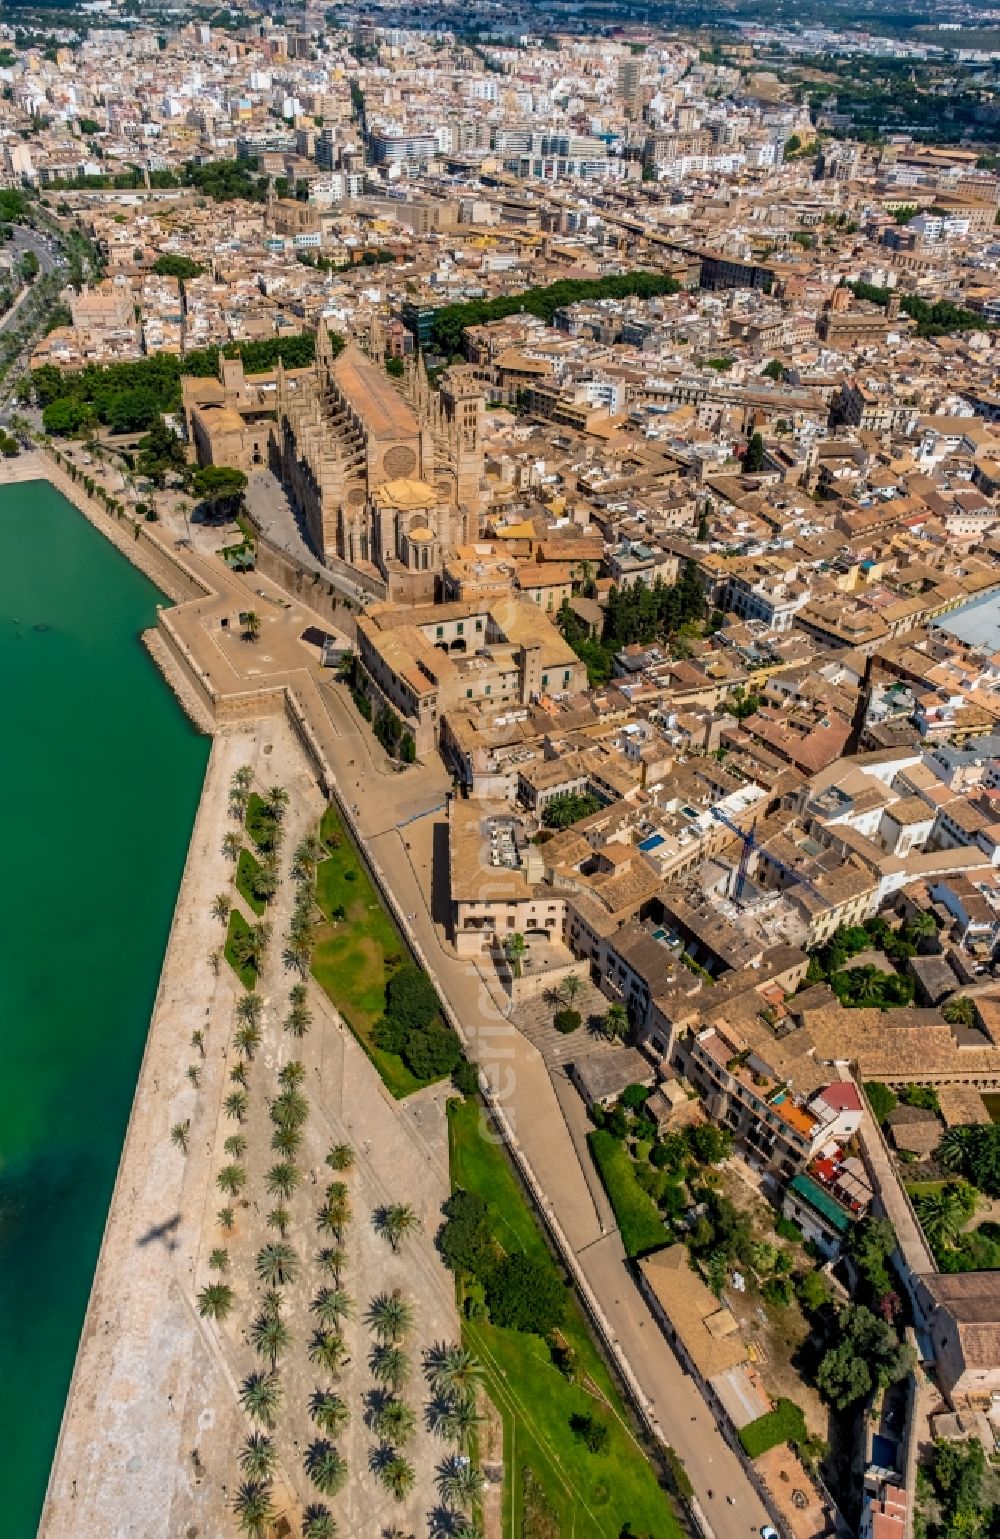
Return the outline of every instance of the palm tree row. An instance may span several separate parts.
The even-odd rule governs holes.
[[[399,1289],[373,1296],[365,1315],[365,1322],[374,1338],[368,1365],[378,1387],[368,1397],[367,1423],[380,1440],[370,1457],[370,1467],[393,1497],[401,1501],[407,1496],[415,1483],[416,1473],[412,1464],[401,1451],[416,1429],[416,1414],[399,1396],[410,1372],[410,1363],[402,1344],[413,1326],[413,1309]],[[335,1145],[326,1158],[336,1168],[342,1164],[344,1153]]]
[[[251,766],[243,765],[236,770],[231,778],[229,796],[230,814],[241,822],[245,819],[250,789],[253,779],[253,772]]]
[[[296,894],[284,953],[286,964],[305,978],[310,969],[313,947],[315,896],[315,867],[303,870],[300,866],[296,887]]]
[[[482,1472],[470,1461],[469,1456],[479,1418],[475,1403],[477,1389],[483,1377],[482,1365],[473,1353],[459,1344],[437,1343],[425,1354],[423,1368],[434,1398],[427,1410],[428,1425],[442,1439],[456,1446],[457,1452],[446,1457],[438,1469],[437,1482],[441,1497],[454,1515],[449,1532],[464,1539],[481,1539],[479,1516],[484,1486]]]
[[[307,1003],[307,985],[303,982],[297,982],[291,988],[289,994],[289,1008],[284,1023],[285,1029],[294,1037],[301,1039],[305,1034],[312,1019]]]

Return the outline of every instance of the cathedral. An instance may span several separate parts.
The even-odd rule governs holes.
[[[431,601],[437,594],[444,560],[458,548],[478,539],[483,498],[484,401],[481,386],[463,366],[445,370],[438,391],[431,388],[421,359],[410,363],[398,389],[382,366],[379,327],[374,324],[366,352],[350,341],[336,357],[324,321],[317,331],[315,363],[308,369],[286,371],[280,363],[271,374],[246,377],[238,360],[222,360],[220,381],[184,380],[184,409],[200,463],[229,463],[250,473],[257,467],[270,466],[305,520],[316,553],[366,574],[392,601]]]

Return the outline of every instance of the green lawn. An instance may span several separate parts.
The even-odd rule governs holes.
[[[795,1403],[785,1398],[780,1398],[772,1411],[766,1413],[742,1428],[739,1434],[740,1440],[749,1457],[754,1459],[775,1446],[793,1441],[802,1444],[806,1442],[808,1435],[803,1413]]]
[[[264,799],[256,792],[251,792],[248,799],[245,820],[245,825],[254,843],[259,845],[262,830],[261,815],[267,805]]]
[[[226,960],[240,979],[244,987],[248,990],[254,989],[257,981],[257,972],[252,963],[240,968],[233,954],[232,944],[235,937],[248,932],[250,927],[237,908],[230,910],[224,953]]]
[[[240,852],[237,867],[235,883],[237,890],[258,917],[265,912],[266,903],[254,896],[252,883],[256,875],[261,870],[260,864],[252,853],[244,847]]]
[[[553,1365],[547,1344],[538,1336],[501,1329],[482,1321],[464,1321],[464,1337],[485,1365],[487,1389],[503,1420],[505,1458],[504,1539],[520,1539],[523,1523],[525,1473],[530,1470],[555,1517],[559,1533],[579,1539],[617,1539],[624,1525],[655,1539],[679,1539],[683,1532],[657,1476],[632,1432],[617,1387],[595,1347],[575,1298],[571,1298],[560,1334],[575,1355],[575,1382],[571,1382]],[[481,1134],[479,1102],[454,1100],[448,1107],[452,1183],[481,1195],[489,1203],[494,1235],[505,1250],[548,1256],[548,1248],[500,1144]],[[591,1455],[570,1430],[569,1417],[586,1411],[598,1416],[609,1426],[609,1441],[603,1453]]]
[[[903,1181],[904,1188],[911,1200],[919,1196],[936,1195],[943,1191],[956,1178],[952,1177],[944,1180],[912,1181]]]
[[[312,973],[368,1054],[394,1098],[403,1098],[429,1082],[415,1077],[399,1055],[380,1050],[371,1039],[371,1029],[384,1012],[386,983],[395,971],[410,959],[407,946],[383,904],[334,808],[328,808],[321,823],[321,839],[340,841],[317,869],[316,898],[325,920],[316,927]],[[341,908],[345,914],[341,920],[332,917]]]
[[[628,1255],[634,1257],[666,1244],[668,1239],[664,1223],[654,1202],[637,1182],[634,1163],[624,1145],[605,1130],[599,1128],[588,1135],[588,1144],[612,1206],[624,1246]]]

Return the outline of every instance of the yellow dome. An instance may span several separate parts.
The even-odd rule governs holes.
[[[376,500],[381,504],[386,504],[402,510],[410,509],[414,510],[431,508],[437,506],[438,498],[435,489],[427,483],[418,479],[402,478],[379,485],[376,491]]]

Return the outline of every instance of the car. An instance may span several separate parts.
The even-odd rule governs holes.
[[[760,1530],[760,1539],[779,1539],[778,1531],[769,1525],[763,1525]]]

